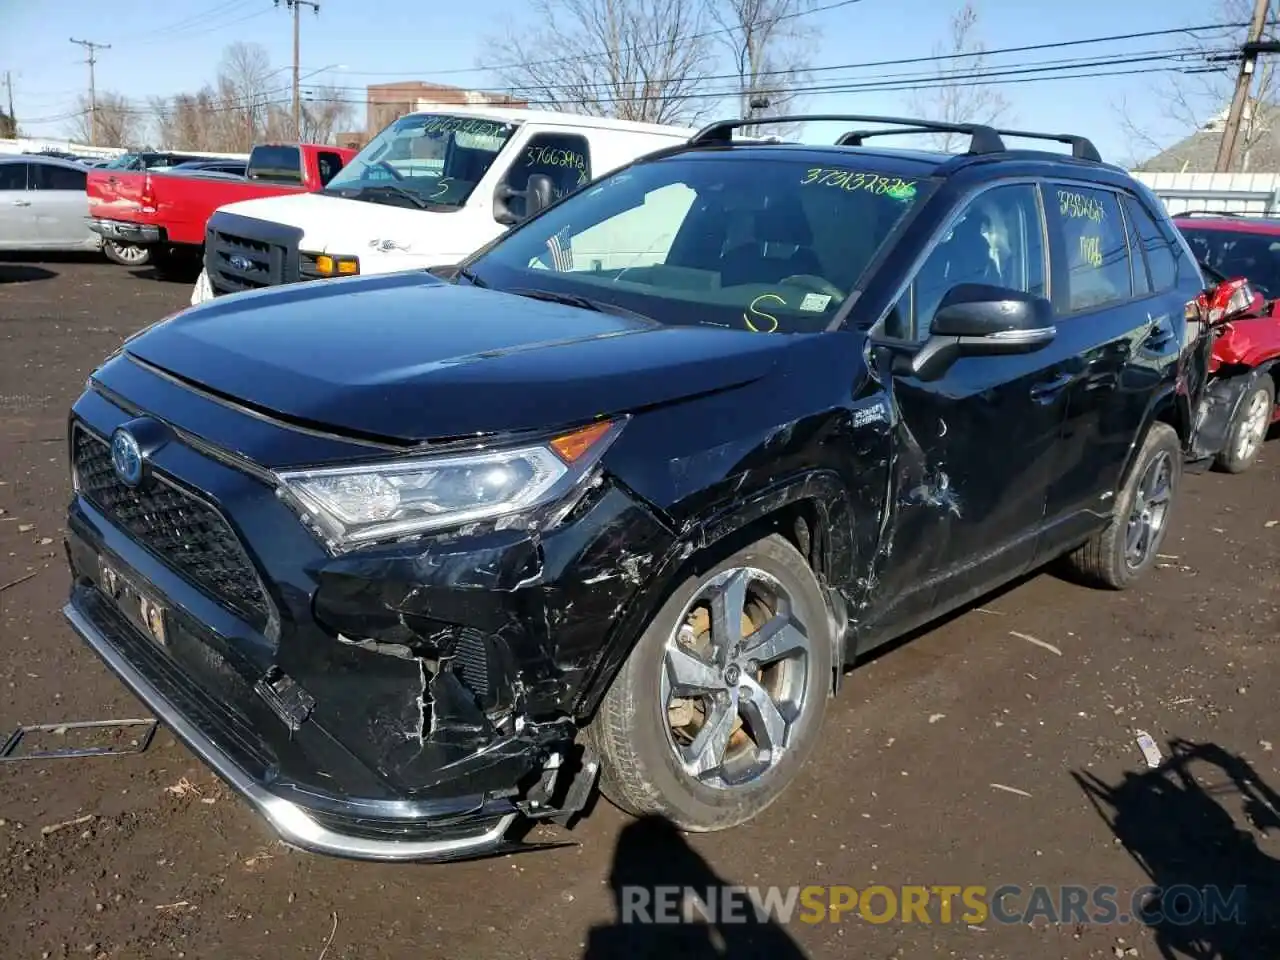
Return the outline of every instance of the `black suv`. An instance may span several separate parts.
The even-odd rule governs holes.
[[[357,858],[444,859],[503,849],[516,818],[567,818],[582,809],[596,783],[628,812],[659,812],[694,832],[742,824],[780,795],[817,741],[828,699],[854,657],[1057,557],[1100,585],[1125,588],[1153,564],[1178,492],[1199,354],[1187,326],[1204,281],[1156,198],[1082,139],[882,117],[799,118],[886,126],[849,130],[834,146],[742,142],[730,121],[591,182],[452,268],[294,285],[228,297],[183,311],[136,335],[94,372],[69,421],[75,496],[70,508],[71,624],[126,683],[293,845]],[[956,156],[864,146],[864,140],[904,129],[966,133],[971,147]],[[1005,135],[1068,142],[1072,155],[1006,148]]]

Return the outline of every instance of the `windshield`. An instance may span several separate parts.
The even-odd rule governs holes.
[[[125,169],[139,169],[142,165],[142,159],[141,155],[134,153],[126,153],[118,156],[105,164],[104,169],[124,170]]]
[[[352,198],[426,207],[457,207],[462,206],[517,128],[516,124],[472,117],[438,114],[416,114],[399,119],[374,138],[330,181],[324,192]]]
[[[1253,286],[1269,300],[1280,295],[1280,230],[1276,234],[1179,226],[1181,231],[1197,260],[1225,277],[1247,277]]]
[[[772,334],[823,331],[905,214],[934,188],[932,183],[869,168],[861,157],[833,158],[830,165],[818,166],[809,159],[782,157],[740,163],[731,152],[683,156],[639,164],[608,177],[514,230],[468,267],[479,283],[520,292],[532,290],[585,298],[638,312],[666,325],[707,324]]]

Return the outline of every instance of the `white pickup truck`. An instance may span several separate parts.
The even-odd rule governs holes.
[[[193,304],[225,294],[311,279],[393,272],[455,263],[553,200],[645,154],[688,141],[693,129],[546,111],[468,106],[403,116],[381,131],[319,192],[244,201],[219,208],[208,221],[204,249],[205,265],[190,298]]]

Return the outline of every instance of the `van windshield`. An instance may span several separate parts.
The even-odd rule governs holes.
[[[779,155],[742,162],[728,151],[644,161],[608,176],[514,229],[466,267],[463,277],[498,290],[635,311],[665,325],[705,324],[765,333],[815,333],[825,329],[909,211],[934,191],[934,181],[878,166],[860,155],[834,156],[819,164],[809,157]]]
[[[329,183],[323,192],[356,199],[423,208],[456,208],[463,205],[517,128],[517,124],[473,117],[442,114],[416,114],[401,118],[372,139]]]

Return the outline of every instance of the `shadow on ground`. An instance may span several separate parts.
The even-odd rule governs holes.
[[[51,279],[59,275],[53,271],[41,266],[0,262],[0,284],[21,283]]]
[[[758,917],[744,898],[731,923],[716,915],[715,906],[708,910],[673,893],[663,899],[663,888],[693,891],[705,902],[721,903],[720,893],[729,886],[687,842],[674,824],[660,816],[648,816],[631,823],[621,832],[608,879],[614,897],[615,923],[591,929],[582,960],[612,960],[617,957],[694,960],[717,958],[758,958],[772,960],[804,960],[805,954],[779,924]]]
[[[1161,958],[1205,960],[1254,960],[1280,956],[1280,861],[1260,850],[1256,836],[1280,833],[1280,794],[1263,781],[1248,761],[1213,744],[1176,740],[1169,742],[1170,755],[1159,767],[1140,774],[1127,773],[1119,783],[1109,786],[1090,773],[1072,774],[1119,841],[1146,873],[1155,890],[1141,900],[1140,919],[1153,930]]]

